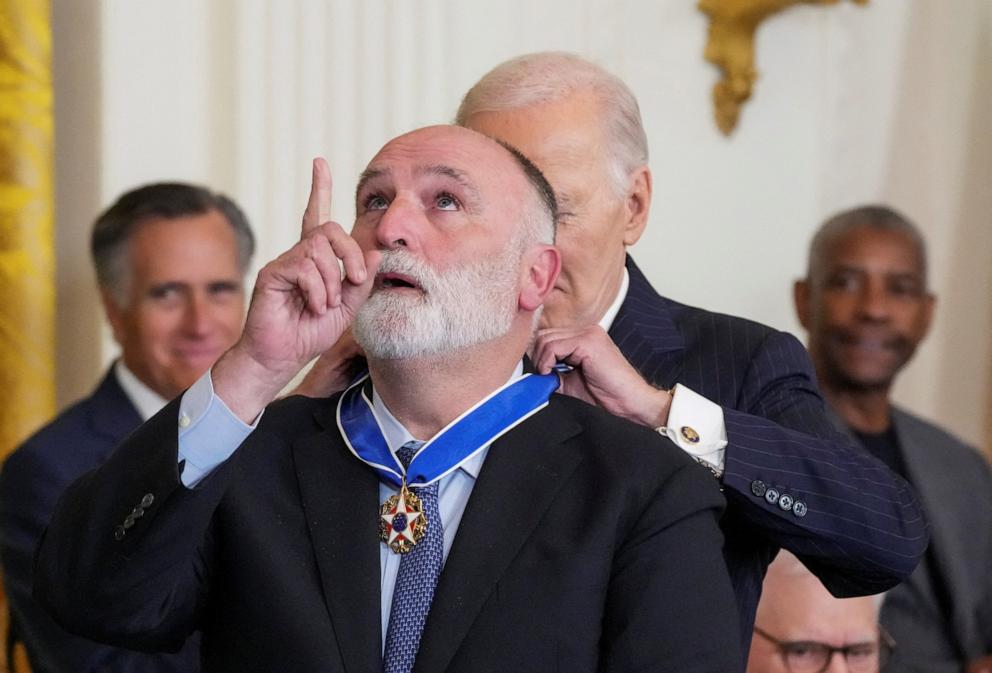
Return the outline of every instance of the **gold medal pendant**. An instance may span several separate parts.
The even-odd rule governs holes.
[[[420,498],[403,483],[399,492],[389,497],[380,507],[379,531],[381,540],[395,553],[404,554],[409,552],[424,536],[428,523]]]

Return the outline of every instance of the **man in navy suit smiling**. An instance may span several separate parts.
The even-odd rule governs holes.
[[[24,643],[34,672],[192,673],[199,670],[197,641],[192,640],[176,655],[152,655],[98,644],[74,636],[59,628],[31,597],[31,565],[35,547],[67,485],[104,461],[122,439],[198,378],[237,338],[245,312],[243,281],[255,244],[246,217],[232,200],[199,186],[180,183],[160,183],[141,186],[124,194],[95,220],[91,243],[94,265],[105,311],[122,352],[93,393],[70,407],[30,438],[7,459],[0,475],[0,539],[5,585],[10,601],[13,635]]]

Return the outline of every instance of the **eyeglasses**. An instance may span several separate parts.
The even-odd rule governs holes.
[[[853,673],[876,673],[884,667],[895,644],[894,640],[883,628],[879,627],[879,638],[875,641],[855,643],[841,647],[835,647],[828,644],[814,641],[782,641],[754,626],[754,632],[775,645],[791,673],[821,673],[827,669],[834,654],[839,652],[844,656],[848,669]]]

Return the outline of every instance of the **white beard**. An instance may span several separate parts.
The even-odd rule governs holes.
[[[511,244],[505,251],[495,258],[438,272],[412,254],[403,250],[385,251],[377,273],[396,273],[412,278],[422,290],[422,294],[384,289],[375,290],[358,311],[353,326],[354,337],[369,356],[378,359],[401,359],[423,357],[461,349],[503,336],[509,331],[517,309],[517,275],[521,254],[518,246]]]

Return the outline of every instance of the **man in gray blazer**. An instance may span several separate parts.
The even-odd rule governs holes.
[[[912,577],[886,594],[881,619],[898,644],[889,671],[965,672],[972,673],[992,671],[992,480],[988,463],[972,448],[942,429],[894,406],[890,398],[893,381],[926,335],[936,300],[928,289],[925,244],[917,228],[902,215],[886,207],[866,206],[839,213],[822,225],[811,243],[807,276],[795,284],[795,301],[800,321],[809,333],[809,349],[825,396],[845,429],[917,488],[931,522],[931,547]]]

